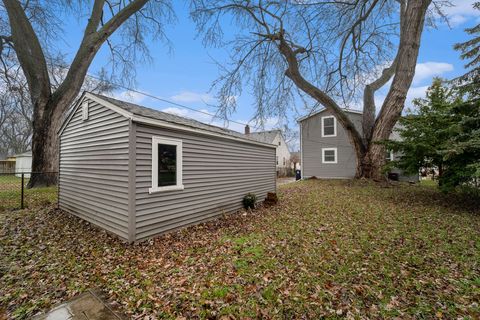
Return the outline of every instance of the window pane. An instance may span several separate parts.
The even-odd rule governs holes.
[[[172,145],[158,144],[158,187],[176,185],[176,160],[177,162],[176,146]]]
[[[323,134],[326,135],[333,135],[335,134],[334,127],[334,118],[324,118],[323,121],[323,130],[324,130]]]
[[[335,151],[333,150],[324,150],[324,160],[327,162],[334,162],[335,160]]]
[[[324,126],[333,126],[334,124],[334,118],[324,118]]]

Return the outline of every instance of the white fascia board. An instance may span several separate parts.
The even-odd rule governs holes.
[[[308,114],[297,119],[296,121],[299,123],[322,112],[328,109],[324,108],[315,112]],[[342,109],[342,111],[350,113],[361,114],[363,114],[363,112],[358,110],[348,109]]]
[[[118,107],[113,104],[94,95],[86,91],[82,93],[82,95],[76,102],[74,106],[58,131],[58,135],[62,134],[66,126],[71,120],[71,119],[77,110],[83,103],[86,98],[104,106],[122,115],[128,119],[132,119],[133,115],[132,113],[128,112],[123,109]]]
[[[125,110],[109,102],[89,93],[90,92],[85,92],[85,96],[94,101],[101,104],[110,109],[120,114],[133,121],[138,123],[173,129],[190,132],[223,138],[246,143],[251,144],[259,145],[272,148],[277,148],[274,144],[259,142],[253,140],[240,138],[228,135],[225,135],[198,128],[173,123],[162,120],[154,119],[148,117],[136,115]]]

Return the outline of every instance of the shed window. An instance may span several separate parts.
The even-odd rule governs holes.
[[[336,135],[336,120],[334,116],[326,116],[321,118],[322,133],[322,137],[335,137]]]
[[[337,162],[337,148],[322,148],[322,162],[325,163],[329,163],[336,164]]]
[[[158,137],[152,137],[152,188],[149,189],[150,193],[161,191],[183,190],[184,187],[182,183],[182,141],[177,139],[164,138]]]

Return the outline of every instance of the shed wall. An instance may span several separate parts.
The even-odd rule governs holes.
[[[128,239],[128,170],[129,120],[123,116],[89,99],[89,115],[86,121],[82,121],[82,107],[78,108],[60,136],[60,153],[59,204],[60,208],[65,210],[124,238]]]
[[[268,192],[274,192],[276,188],[275,171],[275,148],[261,146],[193,133],[173,130],[137,124],[136,129],[136,240],[141,240],[180,227],[200,222],[225,212],[231,212],[242,208],[242,200],[245,194],[251,192],[255,193],[259,200],[263,200]],[[183,180],[184,190],[160,192],[149,194],[149,189],[151,185],[152,155],[152,136],[168,138],[181,139],[183,143]]]

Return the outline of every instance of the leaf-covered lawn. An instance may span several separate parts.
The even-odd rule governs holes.
[[[0,306],[9,317],[25,318],[90,288],[99,288],[129,316],[149,316],[153,318],[219,318],[227,314],[235,318],[385,318],[465,318],[476,319],[480,318],[480,210],[474,200],[442,195],[433,187],[404,185],[387,188],[363,182],[351,182],[310,180],[280,187],[280,202],[276,207],[260,209],[252,213],[232,215],[201,225],[176,232],[133,246],[128,246],[85,222],[61,212],[44,209],[1,214],[1,252]]]

